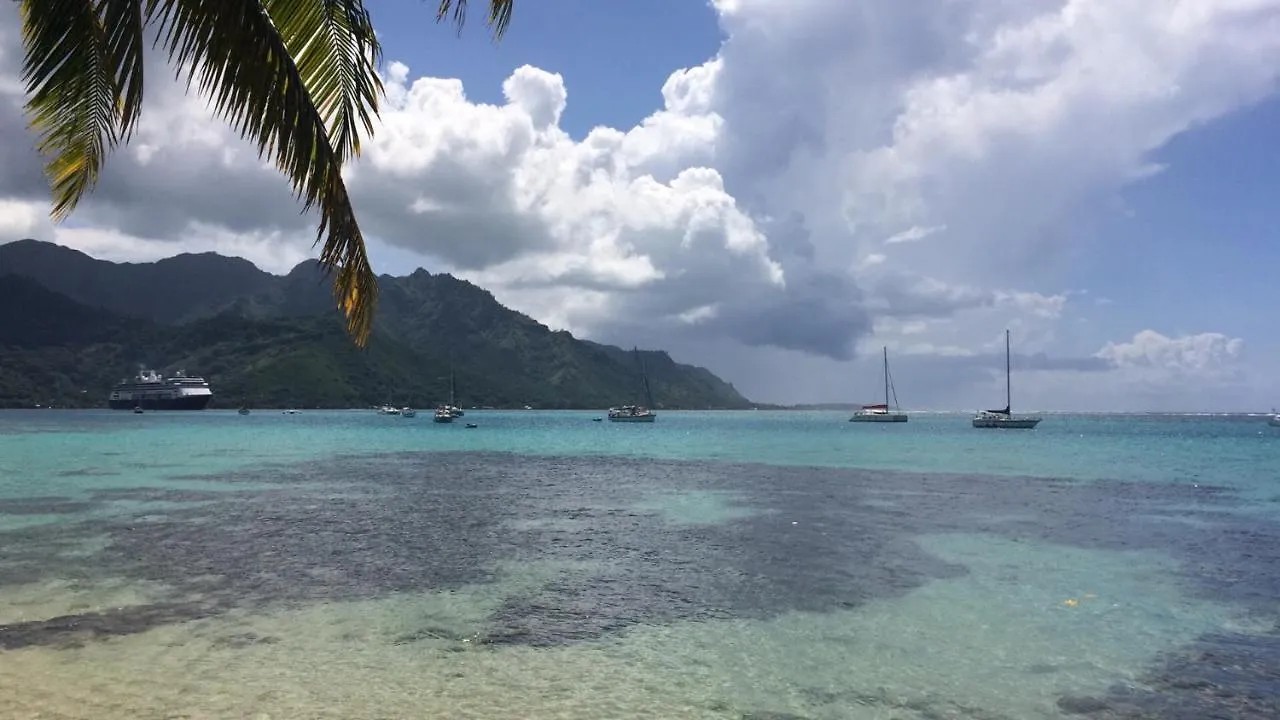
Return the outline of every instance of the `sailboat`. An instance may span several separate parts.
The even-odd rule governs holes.
[[[889,423],[908,422],[908,415],[900,410],[897,403],[896,392],[891,381],[888,367],[887,346],[883,349],[884,357],[883,367],[884,373],[885,403],[879,404],[864,405],[848,420],[852,422],[866,422]],[[893,397],[892,412],[890,408],[890,396],[891,392]]]
[[[657,415],[650,409],[653,405],[653,401],[650,384],[644,364],[638,353],[638,348],[633,348],[633,352],[640,370],[644,393],[647,406],[629,405],[610,408],[608,412],[609,422],[648,423],[655,422]]]
[[[973,417],[972,424],[974,428],[993,429],[1034,429],[1042,419],[1040,417],[1032,416],[1015,417],[1011,412],[1011,373],[1009,332],[1006,328],[1006,407],[1001,410],[981,410]]]
[[[456,397],[456,375],[453,366],[451,352],[450,363],[450,394],[449,403],[444,408],[453,418],[462,417],[466,414],[457,404]]]

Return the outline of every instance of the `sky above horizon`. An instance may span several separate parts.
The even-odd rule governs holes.
[[[667,349],[677,360],[706,366],[759,402],[874,402],[881,393],[880,352],[887,345],[899,400],[908,408],[969,409],[1003,404],[1003,331],[1012,331],[1015,409],[1123,411],[1263,410],[1280,405],[1280,335],[1271,331],[1280,291],[1276,283],[1280,108],[1280,0],[628,0],[605,3],[518,4],[508,35],[491,43],[478,1],[462,34],[435,22],[432,2],[387,0],[368,4],[384,44],[386,96],[375,137],[345,173],[378,273],[450,272],[491,290],[501,302],[558,329],[603,342]],[[0,243],[33,236],[115,261],[148,261],[184,252],[217,251],[280,273],[313,254],[314,218],[300,214],[285,181],[152,58],[144,116],[132,143],[111,155],[96,191],[59,227],[48,222],[48,188],[23,115],[17,4],[0,2]]]

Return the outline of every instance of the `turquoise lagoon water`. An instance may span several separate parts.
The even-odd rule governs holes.
[[[835,412],[665,412],[653,426],[592,422],[603,413],[469,411],[475,429],[360,411],[149,413],[17,411],[0,414],[0,716],[26,718],[749,718],[783,720],[847,718],[1275,717],[1280,710],[1280,432],[1258,417],[1049,415],[1035,432],[973,430],[966,415],[921,414],[898,426],[854,425]]]

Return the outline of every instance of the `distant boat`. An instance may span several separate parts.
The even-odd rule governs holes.
[[[416,416],[416,412],[413,408],[409,407],[405,407],[400,410],[399,413],[402,417],[406,417],[411,418]]]
[[[291,415],[301,414],[301,411],[296,409],[286,409],[282,410],[282,414]]]
[[[243,415],[247,415],[251,413],[248,407],[243,406],[238,409],[238,414]]]
[[[1042,419],[1040,417],[1032,416],[1015,417],[1011,412],[1011,372],[1009,331],[1006,329],[1006,407],[1001,410],[981,410],[973,417],[972,424],[974,428],[991,429],[1034,429]]]
[[[441,407],[436,409],[433,415],[433,422],[438,423],[452,423],[454,419],[453,415],[447,407]]]
[[[1275,427],[1280,427],[1280,413],[1276,413],[1275,409],[1273,407],[1272,413],[1268,419],[1268,425]]]
[[[646,369],[638,352],[638,348],[633,348],[633,352],[639,367],[643,391],[647,406],[633,405],[626,405],[610,408],[608,412],[608,418],[610,422],[640,423],[652,423],[656,421],[656,413],[652,412],[653,401],[651,389]]]
[[[474,423],[466,423],[464,428],[473,429],[479,427]]]
[[[887,360],[887,347],[883,349],[884,357],[883,367],[884,375],[885,402],[881,404],[863,405],[861,409],[848,419],[851,422],[899,423],[908,421],[908,415],[900,410],[897,403],[896,390],[892,385]],[[893,398],[892,412],[890,408],[890,397],[891,391]]]
[[[384,404],[378,408],[378,414],[387,415],[397,415],[401,414],[401,410],[388,404]]]
[[[143,408],[135,406],[133,410],[133,413],[138,414],[143,414],[144,412]]]

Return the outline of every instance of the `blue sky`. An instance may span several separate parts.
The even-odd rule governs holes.
[[[712,7],[696,0],[666,0],[589,3],[552,2],[518,7],[509,33],[498,43],[486,42],[488,30],[483,24],[485,4],[472,1],[468,11],[468,21],[460,37],[449,24],[433,25],[432,4],[418,0],[382,0],[372,11],[389,60],[398,60],[436,76],[462,78],[472,100],[489,103],[502,102],[501,84],[516,66],[528,64],[563,75],[571,99],[560,126],[579,139],[597,125],[624,128],[637,124],[661,103],[659,89],[673,70],[698,65],[714,55],[722,37]]]
[[[553,327],[602,341],[666,348],[678,359],[705,365],[764,402],[857,400],[873,387],[879,347],[888,345],[903,402],[914,407],[985,408],[1002,389],[999,352],[1005,327],[1013,332],[1020,395],[1031,408],[1100,410],[1243,409],[1280,405],[1280,342],[1272,334],[1269,308],[1276,307],[1277,146],[1269,141],[1280,124],[1280,0],[1202,2],[1196,16],[1165,0],[1029,0],[1025,3],[801,0],[663,0],[521,5],[504,40],[490,43],[479,2],[463,34],[435,24],[431,2],[387,0],[370,6],[386,48],[388,96],[377,133],[348,179],[378,271],[404,274],[419,266],[456,274],[491,290],[501,301]],[[244,144],[177,87],[153,88],[137,139],[111,160],[100,188],[65,226],[49,226],[45,191],[16,107],[15,35],[0,31],[0,131],[13,137],[0,181],[0,240],[41,236],[112,260],[142,260],[207,249],[246,257],[277,273],[312,255],[310,227],[274,173],[256,163]],[[0,29],[17,17],[0,7]]]
[[[1127,188],[1122,194],[1133,215],[1109,214],[1098,229],[1103,251],[1089,255],[1076,271],[1075,282],[1117,302],[1100,316],[1115,327],[1158,324],[1175,332],[1207,328],[1250,339],[1250,344],[1276,351],[1275,320],[1267,310],[1280,304],[1280,285],[1275,272],[1280,265],[1280,206],[1275,202],[1280,186],[1280,145],[1273,141],[1280,126],[1280,99],[1274,98],[1183,134],[1155,154],[1156,161],[1169,166],[1165,172]]]

